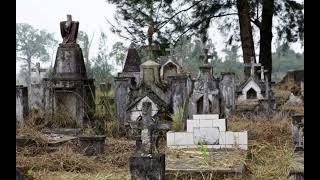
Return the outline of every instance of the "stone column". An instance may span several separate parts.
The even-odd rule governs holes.
[[[205,93],[204,91],[203,102],[203,114],[208,114],[209,112],[209,105],[208,90],[208,82],[205,82],[204,85],[204,89]]]
[[[21,126],[25,123],[24,122],[26,117],[27,117],[29,109],[28,100],[28,88],[26,87],[20,86],[16,86],[16,121],[20,127]]]

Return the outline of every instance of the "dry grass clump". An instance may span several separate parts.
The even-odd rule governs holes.
[[[43,171],[39,171],[34,173],[34,177],[37,179],[42,180],[87,180],[122,180],[129,179],[129,177],[128,173],[125,173],[121,171],[111,171],[109,172],[107,171],[95,173],[79,173],[73,172],[59,171],[53,172]]]
[[[293,150],[291,144],[287,143],[280,146],[281,145],[276,146],[270,143],[254,141],[252,145],[250,145],[249,150],[249,159],[247,162],[247,167],[249,172],[247,176],[254,179],[287,179],[288,174],[293,160],[293,155],[292,157]]]
[[[24,156],[28,148],[25,148],[25,151],[17,152],[16,155],[16,165],[25,169],[27,169],[28,173],[37,179],[99,179],[104,177],[104,179],[115,179],[121,175],[119,179],[122,179],[128,175],[128,160],[135,148],[135,142],[124,139],[116,139],[108,138],[106,144],[105,153],[97,156],[85,156],[78,152],[76,145],[68,144],[61,146],[57,151],[50,153],[37,154],[36,156]]]
[[[248,116],[241,114],[237,115],[233,115],[228,118],[228,129],[231,131],[248,131],[248,136],[249,140],[255,140],[259,142],[263,142],[263,141],[277,145],[285,143],[291,140],[291,118],[285,115],[277,114],[272,117],[268,118],[267,116]]]
[[[63,146],[57,151],[52,153],[48,153],[32,157],[27,157],[20,154],[17,154],[16,158],[16,162],[17,166],[24,167],[28,167],[26,168],[33,170],[31,171],[43,170],[45,169],[49,171],[59,171],[92,172],[99,170],[105,165],[96,163],[93,158],[87,157],[80,154],[72,150],[72,148],[68,146]]]
[[[247,166],[248,172],[246,178],[251,179],[286,179],[293,159],[292,156],[293,151],[291,135],[291,118],[285,115],[281,115],[280,113],[269,118],[266,116],[256,116],[234,115],[228,119],[228,126],[229,130],[236,131],[248,131],[249,145],[249,158],[247,161]]]

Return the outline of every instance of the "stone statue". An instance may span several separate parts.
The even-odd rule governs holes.
[[[62,45],[63,44],[76,43],[77,36],[78,34],[79,22],[75,21],[72,21],[72,17],[71,15],[67,15],[67,21],[64,21],[60,22],[60,27],[61,35],[63,39]]]
[[[156,31],[156,27],[155,29],[154,24],[152,21],[151,24],[149,26],[147,33],[148,40],[148,44],[151,48],[152,43],[153,35]]]

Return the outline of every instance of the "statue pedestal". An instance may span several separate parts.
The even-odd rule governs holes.
[[[75,43],[72,43],[68,44],[60,44],[58,48],[54,67],[54,78],[57,79],[64,79],[64,80],[68,79],[77,80],[86,79],[86,71],[83,56],[82,51],[79,45]]]
[[[132,180],[164,180],[165,178],[165,154],[155,154],[145,155],[135,154],[130,157],[129,162],[129,166]]]

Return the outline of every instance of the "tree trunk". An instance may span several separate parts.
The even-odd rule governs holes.
[[[237,5],[239,20],[240,28],[240,32],[241,42],[243,54],[243,59],[245,64],[249,64],[251,61],[251,57],[255,57],[254,44],[253,42],[252,29],[250,22],[249,7],[248,0],[237,0]],[[244,71],[246,78],[250,77],[250,67],[246,67],[245,66]]]
[[[266,73],[266,77],[267,75],[270,82],[271,81],[272,69],[272,53],[271,49],[272,45],[272,20],[273,16],[274,0],[263,0],[262,19],[262,21],[260,31],[260,51],[259,62],[265,67],[263,68],[269,71]]]

